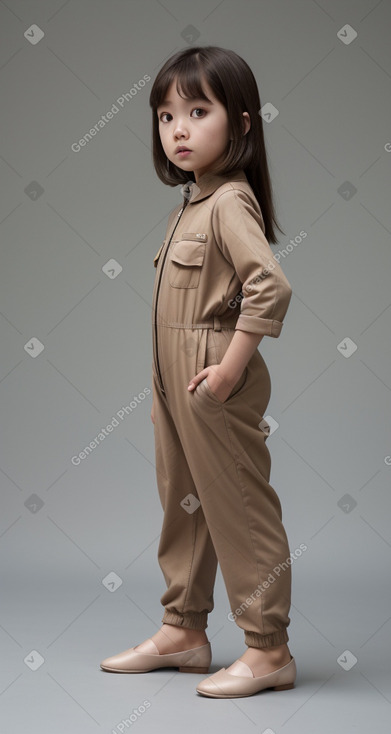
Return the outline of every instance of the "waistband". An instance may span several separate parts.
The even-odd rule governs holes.
[[[216,331],[220,331],[222,328],[235,329],[236,324],[238,319],[238,315],[234,318],[225,319],[221,319],[216,314],[212,318],[207,321],[200,323],[191,323],[187,324],[176,322],[169,322],[159,323],[156,325],[171,328],[195,329],[212,328]]]

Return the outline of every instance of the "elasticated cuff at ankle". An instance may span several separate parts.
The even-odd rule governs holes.
[[[279,645],[288,642],[289,638],[288,633],[286,628],[282,629],[266,635],[262,635],[251,631],[245,631],[245,644],[248,646],[258,648],[267,648]]]
[[[190,612],[180,613],[175,608],[165,609],[165,611],[162,620],[163,623],[179,626],[191,629],[203,630],[207,628],[207,619],[208,613],[206,609],[201,612]]]

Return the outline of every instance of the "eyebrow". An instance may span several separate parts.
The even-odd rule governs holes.
[[[196,97],[189,100],[184,100],[184,102],[186,102],[193,103],[198,101],[203,103],[206,104],[212,104],[214,103],[210,100],[205,100],[200,97]],[[157,109],[159,109],[164,106],[172,106],[173,102],[169,100],[164,100],[158,105]]]

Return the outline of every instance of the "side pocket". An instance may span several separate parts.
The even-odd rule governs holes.
[[[200,334],[198,343],[197,347],[197,351],[195,369],[195,374],[197,374],[204,369],[205,365],[207,347],[208,331],[206,328],[201,330],[197,330]]]
[[[201,386],[204,382],[205,389],[207,394],[218,403],[221,405],[225,405],[236,397],[240,393],[244,386],[247,380],[248,372],[247,365],[242,374],[237,382],[233,387],[229,395],[223,403],[212,390],[209,385],[206,377],[200,384]]]
[[[228,400],[229,400],[234,397],[241,391],[245,384],[247,380],[248,374],[248,369],[247,365],[244,369],[242,374],[236,384],[234,385],[232,390],[230,394],[227,399]]]

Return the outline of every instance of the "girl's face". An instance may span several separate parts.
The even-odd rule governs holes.
[[[204,81],[203,88],[210,102],[199,99],[186,100],[181,97],[176,90],[175,78],[167,92],[166,99],[157,109],[159,121],[159,133],[163,149],[168,159],[178,167],[186,171],[193,171],[196,181],[204,173],[215,166],[223,157],[230,139],[227,112],[225,107],[217,100],[208,84]],[[177,147],[185,147],[189,152],[183,155],[177,152]]]

